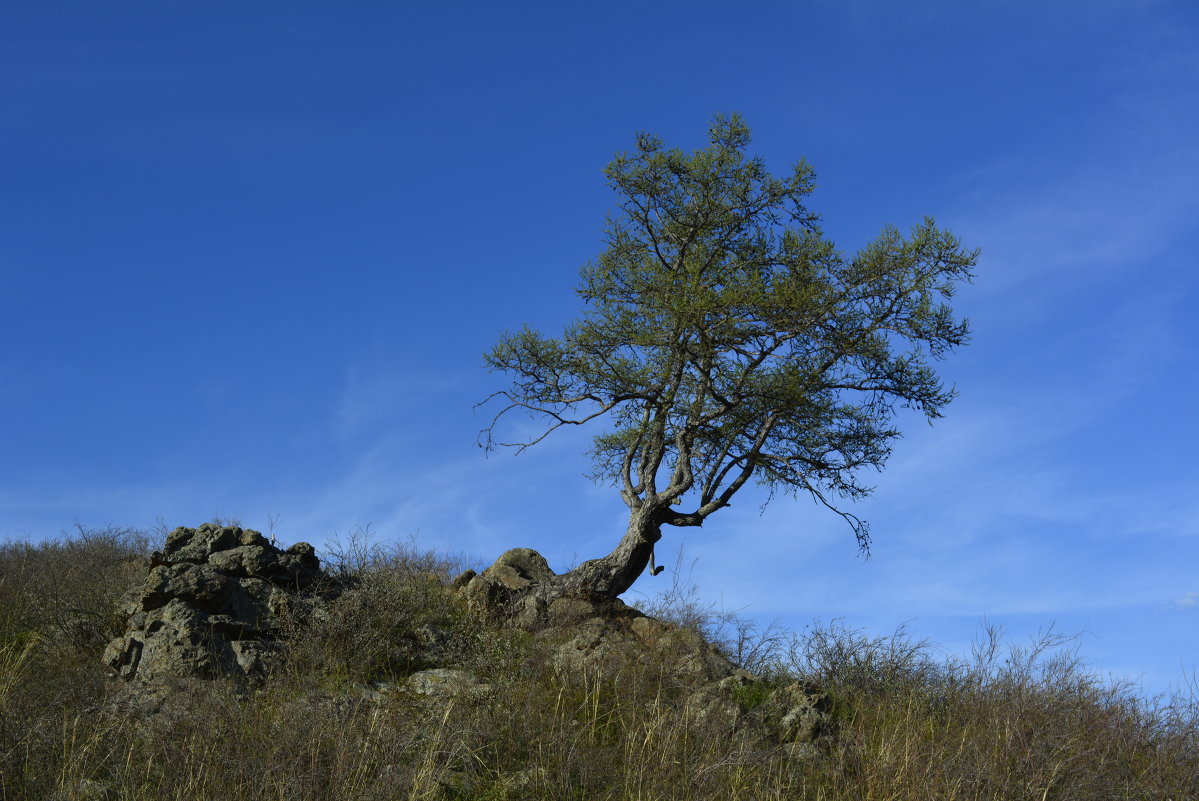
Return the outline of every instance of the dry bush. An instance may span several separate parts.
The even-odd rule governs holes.
[[[475,622],[453,598],[449,588],[450,579],[460,571],[462,561],[417,548],[414,541],[390,545],[376,540],[368,530],[360,529],[329,544],[323,562],[340,594],[326,612],[314,619],[298,619],[287,635],[287,671],[293,679],[311,680],[317,678],[326,683],[347,684],[391,681],[424,667],[411,636],[419,627],[428,625],[459,630],[471,629]]]
[[[679,547],[673,567],[665,573],[668,583],[650,595],[642,595],[631,604],[645,614],[699,634],[717,647],[723,655],[737,665],[758,675],[773,677],[782,674],[791,639],[777,620],[763,625],[702,596],[699,586],[692,579],[693,559],[684,572],[685,548]]]
[[[872,638],[836,623],[812,628],[792,649],[796,672],[831,689],[842,720],[837,759],[826,762],[818,780],[832,798],[875,797],[902,799],[952,798],[973,799],[1178,799],[1199,797],[1199,721],[1194,700],[1146,701],[1125,684],[1105,682],[1088,672],[1070,637],[1048,629],[1025,646],[1007,644],[1000,629],[986,626],[969,660],[937,660],[929,643],[910,640],[902,629],[891,636]]]
[[[135,530],[112,528],[90,530],[77,525],[75,534],[41,542],[13,541],[0,544],[0,797],[46,797],[16,791],[32,776],[44,777],[58,769],[69,738],[78,733],[67,725],[71,717],[93,712],[104,692],[105,681],[98,662],[104,643],[124,626],[116,611],[120,598],[144,572],[149,550],[147,537]]]
[[[62,633],[56,640],[86,640],[90,642],[107,637],[113,623],[114,604],[142,572],[150,550],[148,538],[140,531],[109,527],[93,531],[77,525],[75,535],[38,542],[16,541],[0,544],[0,631],[11,637],[22,637],[33,631]]]

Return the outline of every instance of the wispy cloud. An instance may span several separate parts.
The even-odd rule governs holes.
[[[1173,609],[1182,610],[1191,609],[1199,607],[1199,591],[1191,591],[1173,601],[1171,605]]]

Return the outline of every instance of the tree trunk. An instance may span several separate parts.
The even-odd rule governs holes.
[[[625,534],[612,552],[606,556],[584,562],[573,570],[556,577],[554,581],[541,585],[541,593],[548,601],[550,596],[572,596],[595,600],[613,599],[630,588],[647,567],[654,545],[661,537],[660,524],[652,512],[638,511],[632,514]]]

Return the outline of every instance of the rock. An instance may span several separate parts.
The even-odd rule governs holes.
[[[558,646],[552,658],[555,669],[560,672],[571,671],[608,673],[617,671],[622,667],[648,659],[651,655],[630,635],[603,618],[597,616],[559,631],[551,630],[546,632],[546,636],[569,636],[570,638]]]
[[[403,688],[414,694],[438,699],[456,698],[478,699],[491,694],[491,686],[470,672],[454,669],[438,668],[412,673],[404,683]]]
[[[567,597],[562,597],[553,600],[549,605],[546,614],[546,623],[551,626],[567,626],[597,615],[597,608],[595,604],[583,599]]]
[[[716,685],[711,684],[699,688],[688,696],[684,706],[686,717],[691,725],[698,728],[714,727],[721,735],[731,735],[742,721],[743,711],[741,706],[730,692]]]
[[[496,581],[511,590],[518,590],[553,579],[556,574],[549,568],[548,563],[537,551],[526,548],[515,548],[507,551],[498,558],[494,564],[484,570],[482,576]]]
[[[511,596],[511,592],[505,585],[485,575],[475,575],[463,586],[461,593],[466,603],[467,607],[483,618],[494,617],[503,610]]]
[[[302,542],[282,552],[257,531],[206,524],[196,529],[178,528],[167,537],[163,551],[154,553],[146,580],[122,611],[129,616],[126,633],[108,643],[103,659],[113,673],[123,678],[155,681],[171,678],[213,678],[224,675],[240,678],[264,674],[280,650],[277,641],[290,615],[313,614],[335,594],[335,587],[322,570],[311,546]]]
[[[632,632],[644,647],[674,661],[678,673],[700,680],[718,680],[733,674],[738,668],[698,632],[677,626],[643,615],[632,620],[630,626]]]
[[[457,632],[445,630],[429,624],[424,624],[414,630],[411,635],[415,645],[414,661],[426,664],[444,664],[459,661],[468,651],[471,643],[465,636]]]
[[[478,574],[472,569],[467,569],[454,578],[451,583],[451,588],[455,590],[461,590]]]
[[[104,706],[104,713],[115,715],[114,719],[134,723],[140,734],[152,740],[176,734],[180,726],[194,720],[196,711],[223,700],[230,704],[237,704],[237,691],[228,683],[217,683],[205,678],[168,678],[124,682],[114,688]]]
[[[655,663],[669,665],[670,673],[677,679],[695,684],[707,682],[728,676],[738,669],[698,634],[661,622],[622,605],[609,608],[597,608],[598,614],[583,621],[546,629],[540,636],[550,638],[567,637],[557,648],[553,657],[555,668],[560,671],[581,670],[590,673],[611,674],[631,666]],[[571,606],[570,612],[582,613],[582,606]],[[652,638],[644,636],[650,629],[659,635]]]
[[[547,621],[547,604],[543,598],[533,595],[527,595],[519,601],[514,613],[512,614],[511,623],[518,628],[532,632],[545,628]]]
[[[737,668],[732,674],[718,681],[708,683],[696,689],[688,696],[684,706],[688,722],[696,728],[714,728],[722,735],[730,735],[742,728],[746,721],[744,698],[747,690],[755,684],[756,679],[746,671]]]
[[[689,695],[684,707],[689,725],[714,730],[724,736],[735,735],[737,740],[750,747],[767,746],[777,748],[790,759],[809,760],[820,754],[819,746],[831,733],[828,697],[801,681],[777,688],[738,668],[734,673],[722,679],[699,687]]]
[[[831,732],[829,713],[831,706],[829,697],[804,682],[794,682],[777,690],[761,705],[760,717],[770,725],[776,738],[782,743],[813,743]]]
[[[814,746],[831,732],[828,697],[800,682],[778,688],[737,667],[699,632],[650,617],[616,599],[585,598],[543,591],[556,576],[538,552],[519,547],[506,552],[481,574],[466,571],[453,581],[468,607],[491,621],[506,620],[507,624],[532,633],[551,647],[550,658],[556,671],[610,676],[627,669],[656,663],[666,669],[674,680],[689,688],[681,708],[689,724],[732,737],[747,747],[784,748],[794,759],[809,758],[819,750]]]
[[[553,657],[556,670],[619,670],[621,666],[665,659],[672,662],[675,674],[699,682],[718,680],[731,674],[737,668],[698,633],[648,617],[617,599],[585,598],[539,591],[538,587],[558,578],[543,557],[531,548],[515,548],[504,553],[480,575],[466,570],[452,582],[470,610],[490,621],[504,620],[515,628],[560,641]]]

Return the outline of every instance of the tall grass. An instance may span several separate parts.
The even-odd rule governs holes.
[[[1071,644],[1051,633],[1029,646],[1011,647],[997,630],[985,630],[971,657],[947,661],[903,631],[876,638],[836,622],[791,634],[769,626],[765,632],[697,603],[684,589],[656,612],[712,635],[776,686],[800,678],[830,695],[836,735],[820,748],[794,755],[696,716],[685,702],[691,689],[666,660],[588,672],[554,672],[552,639],[486,627],[462,610],[447,584],[461,564],[411,546],[381,547],[359,537],[334,548],[332,566],[349,586],[328,614],[290,632],[286,661],[253,692],[217,680],[178,687],[159,714],[142,718],[116,702],[123,690],[100,673],[99,650],[122,624],[109,610],[124,591],[144,576],[147,541],[134,532],[105,530],[47,542],[0,545],[0,799],[154,799],[287,799],[567,799],[649,801],[681,799],[912,799],[1163,799],[1199,799],[1199,711],[1194,694],[1147,702],[1127,687],[1090,676]],[[451,642],[438,664],[469,670],[491,686],[483,697],[431,700],[403,690],[405,675],[426,665],[412,639],[423,626],[448,634]]]

